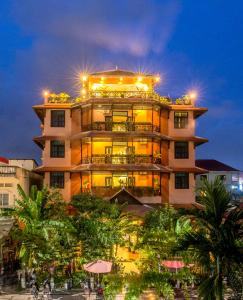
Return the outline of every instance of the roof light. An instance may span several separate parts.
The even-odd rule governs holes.
[[[42,97],[46,97],[45,98],[49,96],[50,94],[49,90],[43,90],[42,95],[44,96]]]
[[[141,82],[143,79],[143,77],[139,76],[137,79],[138,82]]]
[[[190,91],[192,92],[188,92],[190,93],[188,94],[191,100],[195,100],[197,97],[198,96],[196,91]]]

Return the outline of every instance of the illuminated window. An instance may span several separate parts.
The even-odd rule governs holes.
[[[188,189],[189,187],[189,173],[176,173],[175,176],[175,189]]]
[[[51,113],[51,127],[65,127],[65,111],[63,110],[52,110]]]
[[[188,142],[175,142],[175,158],[178,159],[185,159],[189,158],[189,155]]]
[[[64,172],[50,172],[50,186],[54,188],[64,188]]]
[[[239,177],[238,174],[232,174],[232,181],[234,182],[238,182],[239,181]]]
[[[5,207],[9,206],[9,194],[7,193],[1,193],[0,196],[0,207]]]
[[[175,112],[174,115],[174,128],[187,128],[188,124],[188,112]]]
[[[65,156],[65,145],[64,141],[60,141],[54,140],[55,141],[51,141],[50,154],[51,157],[54,158],[64,158]]]
[[[105,180],[105,186],[108,187],[112,187],[112,177],[106,177]]]

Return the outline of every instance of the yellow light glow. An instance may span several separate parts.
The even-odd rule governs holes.
[[[195,100],[197,97],[198,96],[196,91],[193,91],[189,92],[189,95],[190,99]]]
[[[81,91],[84,96],[86,94],[86,90],[85,89],[81,89],[83,90]]]
[[[148,86],[146,85],[144,85],[144,91],[148,91]]]
[[[120,81],[123,81],[123,79],[124,78],[120,77]]]
[[[42,94],[44,98],[45,96],[45,98],[48,97],[50,95],[50,91],[48,90],[43,90]]]
[[[105,78],[103,77],[101,77],[102,82]]]
[[[155,76],[155,81],[158,82],[160,81],[160,77],[158,75],[156,78]]]
[[[140,75],[137,79],[138,82],[141,82],[143,79]]]
[[[82,77],[82,81],[87,81],[87,76],[85,75],[83,76]]]

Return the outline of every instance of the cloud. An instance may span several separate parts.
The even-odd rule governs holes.
[[[18,24],[24,29],[27,34],[32,34],[39,39],[51,42],[51,39],[57,39],[72,40],[74,47],[81,44],[87,44],[94,47],[99,47],[114,52],[122,52],[137,56],[144,56],[151,52],[161,52],[165,48],[173,33],[176,23],[176,19],[180,10],[180,6],[178,1],[133,0],[117,1],[103,0],[105,1],[95,0],[82,1],[50,0],[35,1],[29,0],[18,0],[13,7],[13,15],[16,19]]]

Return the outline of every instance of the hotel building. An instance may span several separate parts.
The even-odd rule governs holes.
[[[120,191],[126,191],[141,203],[146,204],[158,204],[169,203],[175,205],[191,205],[195,200],[195,175],[206,171],[195,166],[195,151],[197,146],[208,140],[195,136],[196,119],[208,110],[197,106],[194,102],[195,95],[187,96],[174,100],[159,95],[154,91],[160,80],[159,76],[148,74],[142,74],[116,69],[116,70],[100,72],[81,76],[80,80],[82,85],[80,98],[72,99],[66,94],[51,94],[45,91],[43,103],[32,107],[41,121],[42,135],[33,139],[42,150],[42,165],[35,170],[44,174],[44,184],[50,187],[59,188],[66,201],[70,201],[72,196],[81,192],[90,192],[107,200],[114,199],[114,195]]]

